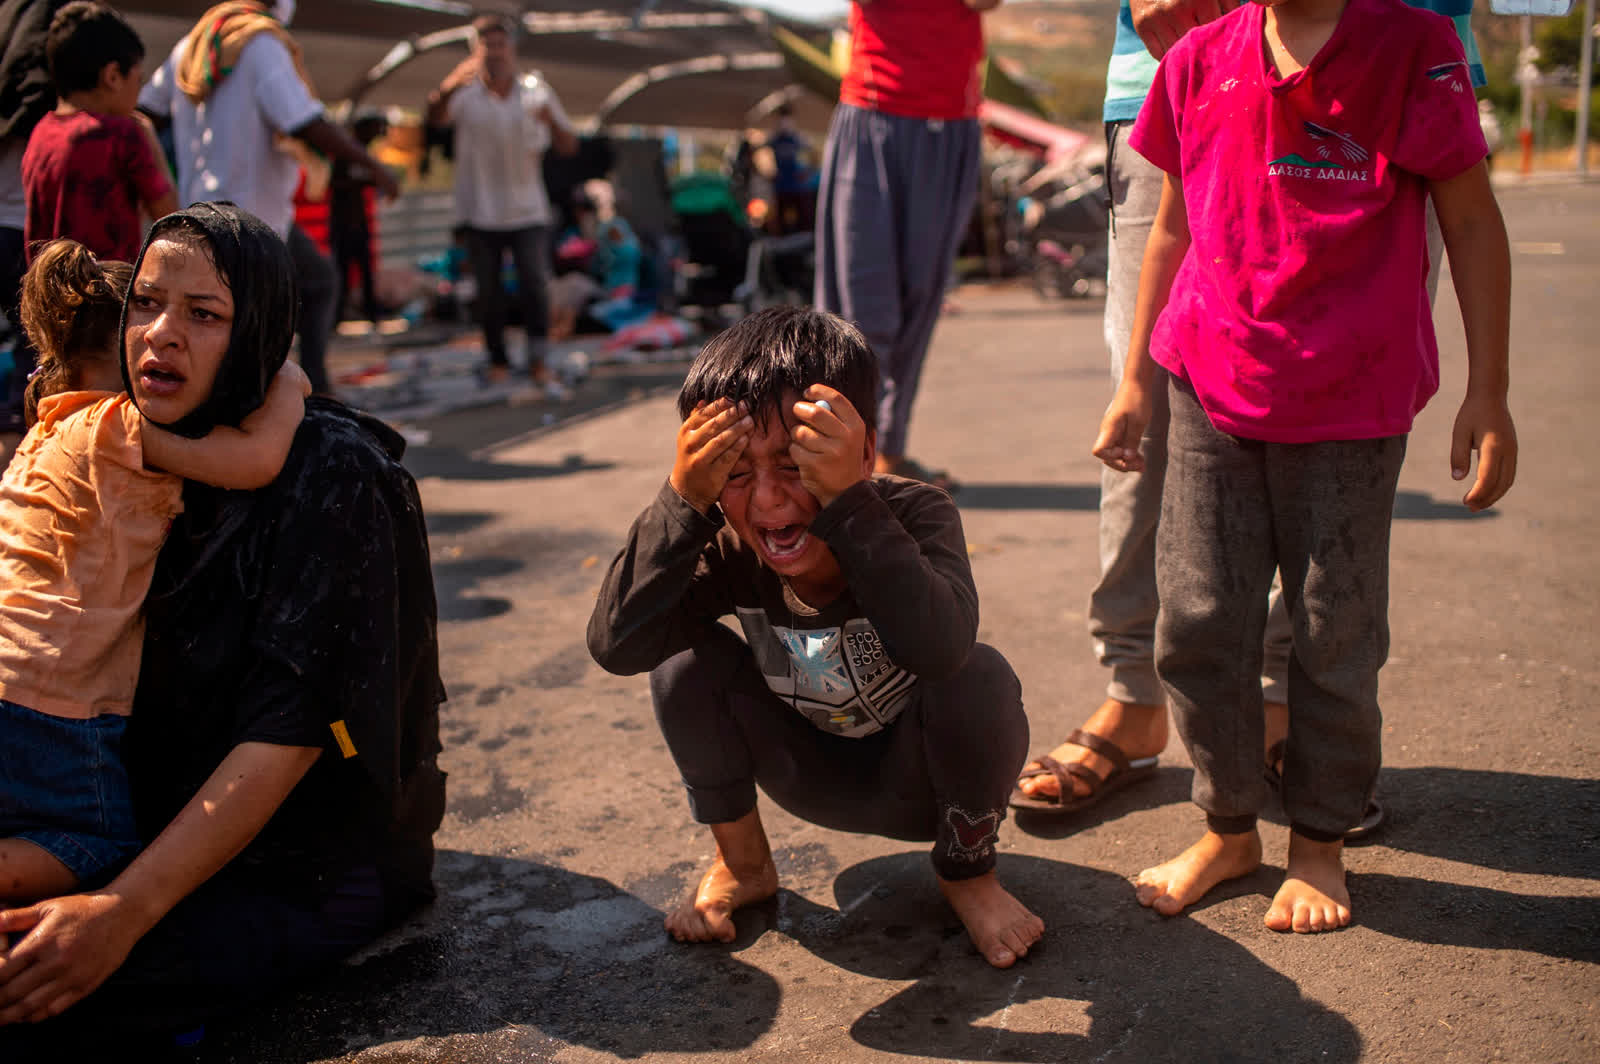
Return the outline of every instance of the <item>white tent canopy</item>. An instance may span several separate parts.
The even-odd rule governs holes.
[[[793,96],[803,125],[817,129],[826,123],[828,103],[797,93],[769,37],[770,13],[709,0],[544,0],[509,6],[526,27],[518,46],[526,66],[542,72],[574,116],[598,118],[608,124],[733,129],[760,121],[776,100]],[[429,91],[465,56],[468,23],[475,5],[446,0],[400,3],[377,0],[301,0],[292,28],[319,94],[329,103],[350,98],[367,105],[421,108]],[[132,0],[119,4],[145,39],[152,64],[159,61],[210,5],[207,0]]]

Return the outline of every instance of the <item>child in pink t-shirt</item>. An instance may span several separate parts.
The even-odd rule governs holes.
[[[1508,405],[1509,249],[1493,194],[1465,57],[1450,21],[1394,0],[1258,0],[1185,35],[1164,59],[1129,143],[1166,173],[1163,195],[1143,265],[1132,342],[1121,386],[1106,413],[1093,452],[1115,470],[1140,470],[1139,446],[1157,387],[1170,395],[1169,463],[1157,541],[1157,666],[1196,769],[1193,798],[1206,814],[1208,831],[1196,845],[1135,879],[1139,902],[1174,916],[1222,881],[1253,872],[1262,858],[1255,818],[1264,801],[1260,659],[1268,587],[1279,568],[1294,630],[1282,796],[1292,826],[1286,877],[1265,918],[1271,929],[1313,932],[1345,926],[1352,916],[1342,868],[1342,836],[1362,816],[1381,762],[1377,674],[1387,655],[1388,542],[1395,489],[1412,420],[1438,386],[1437,354],[1427,293],[1426,200],[1433,198],[1463,313],[1470,365],[1466,397],[1455,422],[1450,457],[1453,478],[1464,479],[1475,450],[1479,472],[1464,502],[1477,511],[1500,499],[1514,479],[1517,445]]]
[[[123,389],[118,338],[120,314],[132,271],[124,262],[102,262],[73,240],[58,240],[43,247],[23,281],[21,323],[39,352],[39,363],[26,392],[29,427],[0,483],[0,742],[0,904],[9,905],[65,894],[108,873],[138,849],[120,744],[139,674],[143,629],[142,608],[161,545],[182,504],[183,477],[244,491],[269,484],[281,469],[303,416],[307,379],[292,363],[275,378],[263,406],[236,428],[218,427],[201,439],[181,438],[145,420]]]

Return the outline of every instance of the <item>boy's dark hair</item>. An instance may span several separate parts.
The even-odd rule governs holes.
[[[832,314],[810,307],[779,306],[752,314],[711,339],[694,360],[678,398],[679,416],[687,418],[698,403],[724,398],[744,403],[759,422],[778,406],[787,390],[799,393],[814,383],[834,388],[846,397],[869,427],[875,425],[879,378],[877,358],[862,333],[851,324]]]
[[[97,0],[74,0],[56,13],[47,32],[46,55],[51,77],[58,94],[64,96],[77,92],[91,91],[98,86],[101,72],[108,63],[115,63],[125,76],[146,54],[141,37],[117,11]]]

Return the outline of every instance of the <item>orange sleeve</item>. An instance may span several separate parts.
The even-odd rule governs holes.
[[[139,472],[146,472],[143,454],[143,418],[130,396],[118,395],[101,402],[87,420],[93,424],[89,447],[96,459]]]

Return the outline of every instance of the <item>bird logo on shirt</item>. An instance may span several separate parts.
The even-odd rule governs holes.
[[[1465,91],[1462,81],[1457,77],[1458,73],[1466,68],[1467,64],[1463,61],[1453,61],[1431,67],[1424,71],[1426,77],[1436,82],[1448,83],[1453,92],[1460,93]]]
[[[1369,182],[1371,173],[1366,165],[1371,154],[1349,135],[1310,121],[1303,121],[1303,130],[1315,142],[1314,159],[1309,159],[1295,151],[1273,159],[1267,164],[1268,176],[1302,180]]]
[[[1316,151],[1319,158],[1328,159],[1336,152],[1350,163],[1364,163],[1369,159],[1369,152],[1347,135],[1309,121],[1304,121],[1303,128],[1317,143]]]

